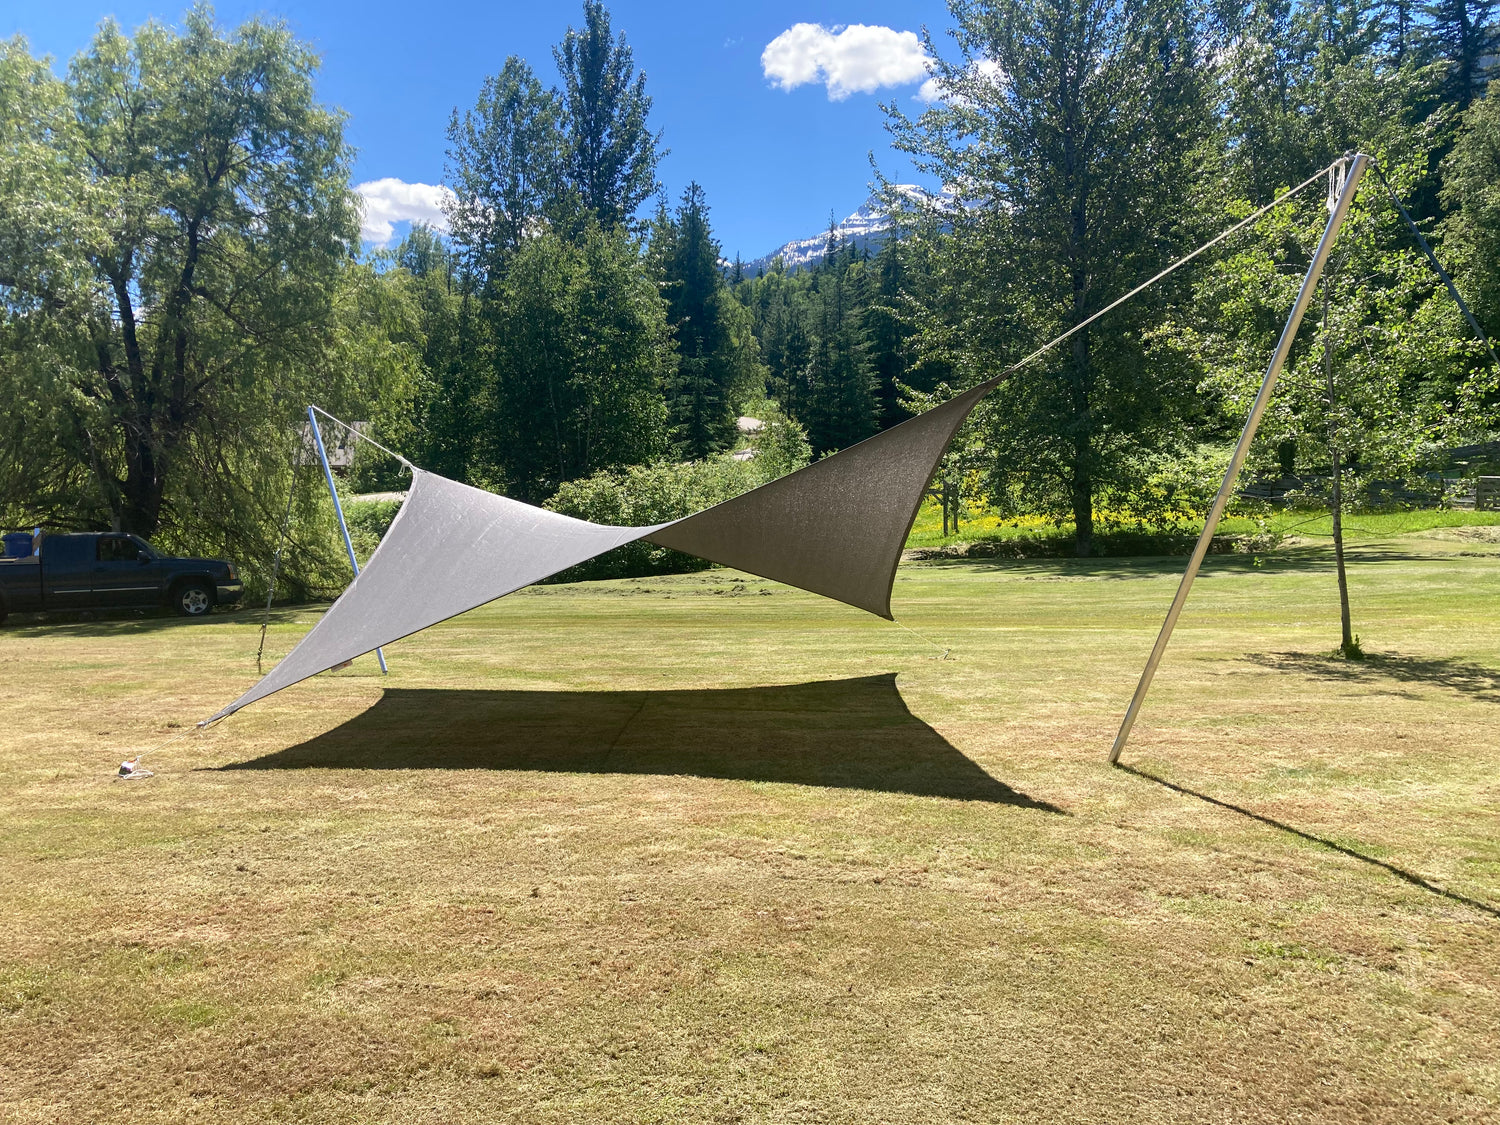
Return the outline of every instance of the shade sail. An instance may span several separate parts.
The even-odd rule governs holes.
[[[214,721],[270,694],[400,638],[501,597],[650,532],[654,527],[607,527],[576,519],[417,470],[407,498],[366,567],[320,620],[276,667],[249,691],[212,717]]]
[[[579,520],[417,470],[408,497],[367,566],[315,626],[268,675],[207,721],[218,720],[272,693],[446,619],[499,598],[626,543],[643,539],[839,600],[889,619],[891,591],[899,558],[929,480],[949,441],[980,397],[996,385],[998,378],[980,385],[942,405],[783,478],[682,520],[645,527],[608,527]]]
[[[996,384],[992,380],[933,409],[796,472],[643,536],[652,542],[823,595],[890,619],[890,597],[897,565],[924,491],[946,446],[978,400]]]

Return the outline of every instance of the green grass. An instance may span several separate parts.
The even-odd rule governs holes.
[[[734,571],[532,589],[388,647],[389,679],[368,658],[279,694],[200,734],[186,727],[253,683],[258,614],[13,625],[0,632],[0,978],[0,1121],[271,1122],[1478,1122],[1500,1117],[1500,841],[1494,828],[1500,766],[1500,545],[1484,527],[1427,527],[1356,541],[1349,579],[1367,662],[1339,661],[1333,572],[1326,547],[1307,535],[1258,555],[1210,556],[1120,771],[1103,759],[1180,572],[1180,559],[941,560],[902,567],[893,604],[906,629]],[[316,606],[276,612],[267,651],[283,654],[318,616]],[[150,758],[154,779],[114,781],[119,759],[188,732]]]
[[[964,514],[958,531],[943,535],[941,508],[931,499],[922,506],[908,541],[909,548],[930,548],[972,543],[1029,543],[1042,550],[1070,553],[1074,531],[1072,521],[1056,524],[1035,516],[1005,517],[989,509]],[[1350,513],[1343,518],[1347,540],[1377,539],[1443,529],[1500,527],[1500,512],[1422,509],[1407,511]],[[1269,509],[1261,516],[1231,514],[1221,521],[1219,533],[1230,536],[1331,538],[1331,516],[1325,511]],[[1201,522],[1196,526],[1184,525],[1179,533],[1161,538],[1189,544],[1201,530]],[[1099,533],[1105,537],[1122,532],[1106,522],[1100,524]]]

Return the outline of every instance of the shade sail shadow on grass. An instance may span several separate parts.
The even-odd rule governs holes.
[[[1033,799],[994,778],[906,708],[892,674],[767,687],[644,691],[552,691],[387,689],[377,703],[348,722],[297,746],[223,769],[465,769],[675,775],[791,783],[1008,804],[1059,813],[1061,808]]]
[[[1248,654],[1245,659],[1268,668],[1299,672],[1315,679],[1371,685],[1383,680],[1399,683],[1444,687],[1484,702],[1500,703],[1500,671],[1477,664],[1442,658],[1421,658],[1395,653],[1367,652],[1362,660],[1348,660],[1340,655],[1297,652]]]

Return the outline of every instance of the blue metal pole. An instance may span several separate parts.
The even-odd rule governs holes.
[[[337,516],[339,525],[354,575],[358,578],[359,568],[332,473],[313,406],[308,407],[308,417],[318,454],[320,458]],[[375,651],[382,673],[388,675],[388,668],[381,648],[377,647]]]

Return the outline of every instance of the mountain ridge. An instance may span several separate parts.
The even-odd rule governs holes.
[[[852,243],[856,249],[868,249],[874,254],[891,236],[892,222],[879,196],[872,194],[853,212],[842,221],[814,235],[790,240],[772,252],[757,258],[740,262],[745,278],[753,278],[770,271],[772,264],[778,257],[782,259],[786,272],[790,273],[819,264],[825,256],[830,236],[836,236],[841,243]],[[911,197],[927,193],[915,185],[893,185],[901,193]],[[727,272],[733,270],[734,261],[721,258],[720,265]]]

